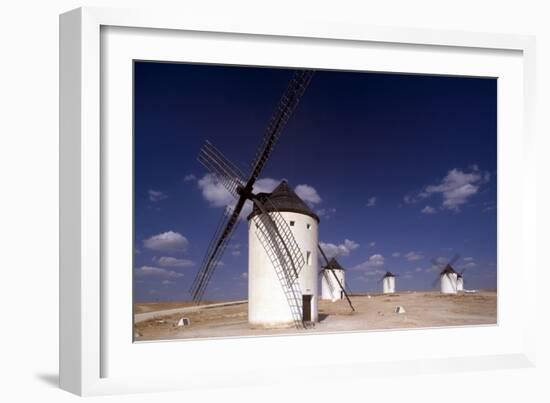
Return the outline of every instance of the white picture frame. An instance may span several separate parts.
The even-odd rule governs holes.
[[[510,62],[511,85],[521,108],[507,110],[514,128],[509,134],[512,144],[499,143],[499,172],[506,180],[499,189],[499,231],[503,229],[504,213],[515,211],[515,218],[508,218],[505,227],[515,232],[502,238],[499,232],[499,245],[514,245],[505,257],[503,265],[521,262],[523,279],[536,275],[533,248],[526,235],[535,233],[534,192],[534,160],[527,158],[533,151],[533,111],[535,81],[534,38],[528,36],[359,26],[309,20],[300,24],[273,22],[268,18],[256,20],[214,20],[147,10],[123,10],[96,8],[82,8],[60,15],[60,383],[62,388],[80,395],[106,394],[269,383],[275,378],[280,382],[303,373],[304,364],[297,361],[277,361],[279,345],[305,352],[316,347],[305,343],[306,337],[244,338],[240,339],[196,342],[185,352],[185,343],[151,343],[137,352],[131,343],[131,335],[113,325],[131,320],[109,305],[106,267],[104,227],[108,227],[104,212],[109,209],[108,156],[118,146],[102,136],[110,127],[102,113],[102,96],[110,91],[122,95],[122,87],[105,88],[106,83],[102,80],[104,49],[102,32],[114,27],[130,37],[139,29],[170,33],[165,46],[168,50],[179,33],[191,32],[197,38],[215,33],[217,40],[246,37],[256,42],[285,43],[290,40],[306,47],[318,40],[335,49],[349,45],[364,45],[412,47],[421,52],[433,50],[454,52],[462,50],[477,54],[514,52],[514,60]],[[499,278],[499,315],[515,309],[514,317],[496,327],[481,327],[475,335],[464,329],[432,330],[432,343],[443,337],[462,337],[467,347],[450,354],[438,352],[399,357],[399,351],[386,359],[357,355],[353,360],[319,363],[312,359],[308,366],[339,371],[310,371],[310,376],[321,380],[326,372],[343,378],[353,373],[355,377],[386,373],[399,374],[480,369],[525,367],[533,365],[535,329],[533,314],[536,294],[525,294],[521,321],[519,311],[502,291]],[[176,356],[189,353],[185,364],[175,361],[157,374],[135,373],[121,364],[114,370],[109,368],[108,361],[132,362],[131,354],[143,354],[151,360],[161,352],[165,355],[177,350]],[[198,355],[192,355],[207,344],[211,355],[230,362],[247,350],[252,357],[273,352],[262,371],[253,371],[260,363],[233,364],[231,371],[222,365],[216,371],[198,365]],[[359,345],[365,336],[376,343],[383,337],[398,343],[404,332],[374,332],[349,335],[325,335],[323,340],[332,342],[344,336],[346,345]],[[492,351],[472,348],[473,340],[498,336],[504,341]],[[501,206],[502,194],[514,185],[521,186],[522,192],[514,192]],[[406,337],[421,343],[425,330],[408,331]],[[254,55],[259,64],[272,64],[261,52]],[[514,164],[514,172],[502,165],[501,153],[505,161]],[[218,62],[228,62],[226,54]],[[422,69],[426,73],[446,73]],[[114,360],[117,351],[125,351]]]

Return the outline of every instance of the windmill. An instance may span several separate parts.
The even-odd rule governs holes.
[[[399,276],[397,275],[392,273],[388,271],[382,276],[382,278],[378,282],[382,282],[383,288],[383,293],[386,294],[391,293],[395,293],[395,278]]]
[[[321,269],[322,279],[322,299],[329,299],[333,301],[345,298],[347,301],[352,311],[355,311],[348,293],[345,288],[345,276],[343,268],[334,257],[329,260],[320,245],[317,246],[326,263],[326,265]]]
[[[283,319],[275,317],[274,323],[287,319],[298,328],[304,328],[308,320],[304,316],[304,300],[298,279],[305,262],[302,251],[295,239],[289,224],[281,214],[273,201],[264,194],[254,194],[253,188],[270,156],[279,137],[309,84],[314,72],[310,70],[297,70],[290,81],[271,117],[263,140],[252,164],[250,173],[246,176],[215,147],[208,141],[200,151],[198,159],[205,167],[213,173],[235,199],[234,206],[226,208],[208,248],[205,256],[190,289],[192,298],[197,304],[201,301],[210,280],[219,263],[225,249],[239,222],[239,217],[247,201],[251,201],[257,214],[249,222],[249,228],[254,229],[254,233],[264,249],[264,256],[273,270],[272,274],[278,281],[279,297],[284,299],[286,308]],[[249,272],[249,322],[251,321],[251,311],[257,308],[269,318],[269,307],[263,309],[264,304],[251,301],[251,284],[257,279]],[[267,318],[262,322],[269,325],[271,321]],[[249,271],[251,258],[249,254]]]
[[[466,269],[464,268],[458,273],[457,274],[457,291],[459,292],[464,291],[464,276],[463,276]]]
[[[440,283],[440,287],[441,293],[450,294],[456,294],[458,290],[458,278],[459,274],[454,270],[453,266],[460,257],[459,255],[455,255],[452,259],[445,264],[443,264],[439,261],[435,259],[432,259],[432,264],[440,269],[440,272],[438,276],[432,284],[433,287],[437,286],[437,283]]]

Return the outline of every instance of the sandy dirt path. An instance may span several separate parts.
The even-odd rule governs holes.
[[[355,331],[364,330],[394,329],[496,324],[497,320],[497,292],[484,291],[474,294],[443,295],[438,292],[408,292],[390,295],[376,294],[355,296],[351,297],[357,312],[352,313],[345,301],[320,301],[319,312],[320,321],[312,328],[306,330],[286,329],[252,329],[248,326],[247,317],[248,304],[242,303],[235,305],[221,305],[205,309],[186,311],[185,316],[191,320],[190,327],[176,327],[177,322],[182,316],[181,312],[159,316],[141,321],[135,325],[136,341],[220,337],[250,336],[284,334]],[[403,306],[407,312],[401,314],[394,313],[396,306]]]
[[[138,323],[157,318],[169,317],[175,315],[182,315],[187,314],[201,310],[206,309],[210,309],[231,306],[238,305],[247,304],[247,300],[243,300],[239,301],[233,301],[225,302],[203,305],[194,305],[168,309],[158,310],[153,310],[149,312],[143,312],[134,314],[134,323]]]

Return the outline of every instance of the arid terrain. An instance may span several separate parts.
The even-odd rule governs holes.
[[[352,312],[345,300],[335,302],[327,301],[320,301],[319,310],[319,322],[313,327],[305,330],[285,329],[252,329],[247,325],[247,301],[205,301],[199,308],[188,302],[160,303],[139,303],[135,305],[135,341],[197,338],[247,336],[302,333],[392,329],[493,324],[497,323],[497,294],[493,291],[481,291],[476,293],[445,295],[438,292],[397,292],[391,295],[375,294],[351,296],[356,311]],[[181,317],[189,318],[190,325],[178,327],[177,324]],[[405,313],[395,313],[396,306],[403,306]]]

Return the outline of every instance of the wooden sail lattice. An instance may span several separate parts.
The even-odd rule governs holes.
[[[252,200],[263,212],[253,220],[258,227],[256,232],[275,270],[291,311],[293,320],[297,327],[304,327],[302,316],[303,301],[298,279],[299,274],[305,262],[302,254],[288,224],[274,206],[269,204],[268,200],[259,201],[253,193],[254,183],[259,177],[274,147],[310,82],[313,75],[313,70],[297,70],[290,81],[271,117],[264,137],[252,164],[250,173],[247,180],[242,171],[208,141],[199,152],[198,159],[214,176],[236,200],[235,207],[230,211],[226,210],[210,243],[205,256],[190,289],[194,301],[199,303],[203,297],[206,289],[229,241],[239,222],[239,216],[247,200]]]

